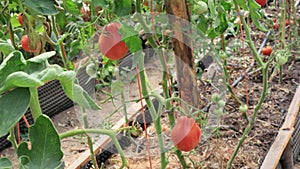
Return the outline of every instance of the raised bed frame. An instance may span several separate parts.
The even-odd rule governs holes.
[[[268,152],[261,166],[261,169],[267,169],[286,168],[290,169],[294,167],[294,162],[297,161],[297,158],[300,151],[300,115],[299,111],[300,107],[300,87],[299,85],[295,93],[292,101],[289,107],[287,115],[283,124],[279,130],[276,138]]]

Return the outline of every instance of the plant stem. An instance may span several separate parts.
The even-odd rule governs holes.
[[[119,168],[128,167],[128,164],[123,151],[120,145],[116,136],[117,131],[102,129],[76,129],[74,130],[70,130],[66,132],[59,134],[60,139],[64,139],[65,138],[70,137],[81,134],[85,134],[92,133],[108,135],[112,140],[116,147],[116,148],[120,155],[122,160],[122,166]]]
[[[230,83],[230,76],[227,69],[227,61],[225,58],[223,61],[223,70],[225,77],[225,83],[229,92],[230,93],[232,98],[236,100],[239,104],[242,104],[242,101],[237,97],[233,91],[232,87]]]
[[[262,94],[257,104],[254,109],[254,112],[245,129],[242,136],[237,145],[234,152],[231,157],[228,163],[227,164],[226,169],[230,169],[233,161],[235,158],[240,148],[244,141],[247,137],[252,128],[253,125],[256,119],[258,112],[261,107],[264,100],[267,94],[268,84],[268,77],[267,70],[268,66],[264,66],[262,69],[263,79],[263,87]]]
[[[41,115],[42,115],[42,113],[38,97],[38,92],[37,87],[29,87],[30,93],[30,109],[34,120],[35,122],[37,118]]]
[[[165,98],[169,98],[170,97],[168,85],[167,80],[168,75],[167,72],[168,72],[164,57],[163,56],[162,51],[159,49],[158,48],[159,46],[153,36],[149,36],[148,39],[149,43],[154,50],[158,54],[160,62],[162,66],[163,72],[161,84],[162,84],[163,91]],[[142,17],[141,14],[136,14],[135,16],[139,21],[139,22],[144,30],[145,33],[148,34],[151,32],[152,32]],[[182,154],[180,150],[176,150],[176,154],[180,161],[183,167],[183,168],[187,168],[187,165]],[[174,113],[168,113],[168,117],[170,124],[171,128],[173,128],[175,124],[175,118],[176,120]],[[172,106],[171,102],[167,102],[166,107],[167,110],[169,110],[173,107]]]
[[[144,97],[146,102],[155,126],[156,132],[158,139],[160,151],[161,165],[161,169],[165,169],[168,163],[165,153],[164,143],[162,135],[162,129],[161,125],[160,116],[158,116],[153,104],[151,100],[150,101],[149,93],[147,87],[145,75],[144,66],[144,57],[142,57],[139,59],[138,66],[140,75],[141,85],[143,97]]]
[[[8,139],[12,144],[15,151],[16,153],[18,146],[18,145],[15,138],[14,128],[10,129],[10,136],[9,134]]]
[[[241,138],[238,143],[238,144],[235,148],[234,152],[231,157],[227,164],[226,169],[230,169],[232,165],[233,161],[237,155],[238,152],[240,148],[250,132],[255,121],[257,116],[257,114],[262,105],[263,102],[267,94],[268,84],[268,76],[267,72],[268,68],[268,64],[263,63],[261,58],[260,58],[258,53],[253,42],[251,38],[250,31],[250,29],[246,23],[244,18],[242,14],[241,13],[241,17],[240,17],[246,33],[248,41],[247,41],[254,55],[255,60],[256,60],[262,69],[263,81],[263,88],[261,96],[259,100],[254,109],[254,110],[253,114],[251,118],[248,122],[246,127]],[[235,7],[236,10],[239,11],[238,4],[237,6],[236,0],[233,0]]]
[[[251,37],[251,33],[250,33],[251,31],[245,20],[243,13],[240,13],[240,18],[242,22],[242,24],[244,27],[245,32],[247,37],[247,42],[250,48],[253,53],[255,61],[260,65],[258,66],[263,66],[264,64],[261,58],[256,49],[254,42],[253,42]],[[236,0],[233,0],[233,1],[235,5],[236,10],[239,11],[238,6],[236,2]]]
[[[91,138],[87,133],[86,135],[89,147],[89,148],[91,155],[91,160],[95,168],[96,169],[100,168],[98,167],[94,152],[93,147],[93,143]],[[86,112],[85,108],[82,107],[82,117],[85,130],[87,127],[88,129],[88,124]]]

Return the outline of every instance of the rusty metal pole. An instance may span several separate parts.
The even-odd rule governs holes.
[[[173,43],[174,51],[176,58],[175,60],[176,64],[176,70],[177,78],[179,93],[180,97],[186,102],[195,107],[199,108],[199,94],[197,89],[196,74],[194,60],[193,50],[193,46],[191,36],[187,36],[192,34],[191,26],[190,21],[190,12],[186,0],[166,0],[166,11],[169,16],[169,20],[171,23],[171,27],[173,34],[173,40],[172,38]],[[186,106],[181,105],[186,112],[188,111]]]

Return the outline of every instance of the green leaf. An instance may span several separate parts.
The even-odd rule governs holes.
[[[50,118],[44,115],[40,115],[37,119],[34,125],[30,128],[29,133],[29,138],[31,142],[31,149],[28,149],[28,144],[25,142],[21,143],[17,150],[17,152],[19,159],[21,168],[26,169],[52,169],[60,167],[62,163],[63,152],[61,150],[61,145],[59,136],[57,132],[52,123]]]
[[[114,10],[113,10],[115,14],[117,14],[119,16],[126,16],[130,14],[131,10],[131,0],[117,0],[112,2],[114,2]]]
[[[92,3],[90,3],[96,6],[99,6],[105,9],[108,9],[110,5],[108,1],[106,0],[92,0]]]
[[[63,6],[66,11],[67,12],[68,12],[75,15],[78,14],[76,15],[80,15],[80,14],[77,4],[75,2],[77,1],[67,0],[63,0]]]
[[[29,106],[30,100],[30,93],[28,88],[16,88],[15,90],[11,91],[8,93],[1,96],[0,97],[0,103],[1,107],[0,112],[1,115],[0,120],[0,137],[1,137],[7,134],[11,128],[15,126],[15,125],[21,118],[24,113],[25,113]]]
[[[9,75],[6,80],[5,87],[6,88],[23,87],[34,87],[43,85],[43,82],[42,82],[38,79],[33,76],[31,76],[28,74],[24,72],[20,71],[16,72],[15,72]]]
[[[247,10],[248,8],[246,4],[246,1],[244,0],[236,0],[236,1],[238,5],[239,6],[243,9]]]
[[[42,63],[44,62],[48,59],[55,55],[56,52],[54,51],[49,51],[51,52],[46,52],[34,57],[27,60],[29,62],[38,63]]]
[[[5,41],[1,40],[0,41],[0,51],[6,56],[8,56],[11,52],[15,51],[14,47],[12,45]]]
[[[134,52],[142,50],[142,42],[140,38],[138,36],[138,32],[136,32],[133,26],[129,26],[129,25],[122,24],[122,25],[119,30],[119,31],[122,35],[123,40],[126,44],[131,52],[134,53]]]
[[[263,15],[262,14],[260,10],[261,9],[259,4],[255,2],[257,1],[254,0],[248,0],[249,5],[250,9],[250,15],[253,22],[256,27],[262,31],[267,31],[267,29],[263,26],[259,20],[260,19],[261,19]]]
[[[92,99],[84,89],[80,86],[74,83],[75,78],[76,76],[74,71],[66,71],[68,72],[63,72],[59,77],[58,79],[60,82],[66,95],[73,101],[83,107],[88,109],[99,110],[101,109]]]
[[[208,24],[206,19],[205,16],[201,15],[200,15],[198,19],[199,19],[197,26],[197,27],[203,34],[207,34],[206,33],[208,29]]]
[[[220,0],[221,4],[227,12],[230,12],[232,5],[232,1],[226,0],[221,0],[221,2]]]
[[[12,164],[10,160],[7,158],[0,158],[0,169],[11,169],[12,168]]]
[[[42,15],[54,15],[58,14],[59,11],[57,10],[56,5],[57,5],[55,0],[25,0],[24,3],[26,6],[35,12]]]
[[[1,88],[3,88],[7,77],[12,73],[18,71],[22,69],[26,63],[26,61],[23,57],[22,53],[18,51],[14,51],[6,57],[0,65],[0,93],[2,93],[1,90]]]

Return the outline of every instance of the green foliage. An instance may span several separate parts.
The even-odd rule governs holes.
[[[12,164],[8,158],[0,158],[0,169],[11,169],[12,168]]]
[[[40,115],[37,119],[34,125],[30,128],[29,133],[29,138],[31,142],[31,149],[28,148],[28,144],[25,142],[21,143],[17,150],[17,152],[20,162],[20,168],[25,169],[45,169],[47,168],[52,169],[60,167],[62,163],[63,152],[61,150],[61,146],[59,136],[50,119],[44,115]]]
[[[131,52],[134,53],[134,52],[142,50],[142,42],[140,38],[138,36],[138,31],[137,33],[133,26],[129,26],[129,25],[122,24],[122,25],[119,30],[122,35],[123,39],[122,39],[126,44]]]
[[[1,109],[0,110],[1,117],[0,122],[0,137],[4,136],[8,133],[10,129],[14,127],[14,126],[21,118],[28,108],[29,106],[30,98],[30,94],[28,88],[18,88],[16,89],[11,91],[1,96],[0,97],[0,105],[2,105]]]
[[[25,0],[24,3],[28,8],[32,10],[38,14],[43,15],[56,15],[58,12],[57,5],[55,0],[38,0],[40,1],[32,0]]]
[[[19,51],[15,51],[8,56],[2,63],[0,66],[0,93],[16,87],[37,87],[43,85],[45,82],[56,79],[60,81],[67,96],[75,102],[85,108],[90,109],[100,109],[100,108],[79,85],[75,83],[76,75],[74,71],[67,71],[57,65],[49,65],[46,61],[56,53],[54,52],[46,52],[31,59],[25,60],[23,56]]]

